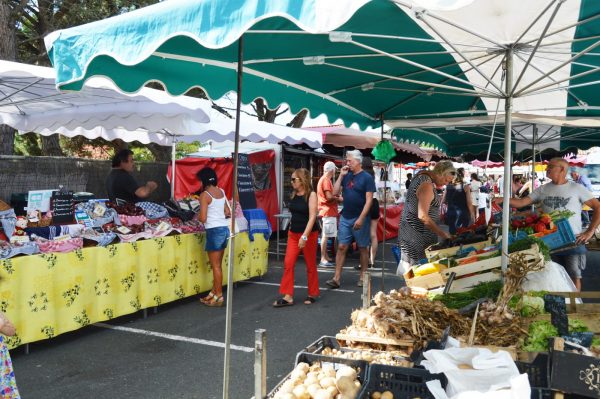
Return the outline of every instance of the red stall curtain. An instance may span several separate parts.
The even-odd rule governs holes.
[[[180,199],[199,190],[201,185],[196,176],[196,175],[203,167],[210,167],[214,169],[217,175],[219,187],[223,188],[230,199],[232,195],[233,171],[233,163],[231,158],[201,158],[189,157],[176,161],[175,191],[175,198]],[[275,153],[272,149],[249,154],[249,161],[252,169],[253,165],[266,164],[271,164],[268,173],[269,187],[263,190],[255,191],[257,207],[263,209],[267,215],[272,226],[276,226],[276,220],[274,216],[279,212],[279,208],[277,194],[277,186],[275,170]],[[169,165],[168,172],[168,176],[171,176],[171,166]]]

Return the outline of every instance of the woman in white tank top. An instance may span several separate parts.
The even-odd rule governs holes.
[[[212,168],[206,167],[198,172],[197,177],[202,182],[203,191],[200,197],[200,207],[199,220],[204,224],[206,237],[205,248],[212,268],[213,278],[213,287],[207,296],[200,299],[201,303],[208,306],[223,306],[224,302],[222,290],[222,268],[221,266],[225,248],[226,248],[230,234],[229,228],[231,213],[229,204],[223,190],[217,186],[217,177],[215,172]]]

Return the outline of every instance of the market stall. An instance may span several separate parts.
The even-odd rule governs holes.
[[[4,340],[12,348],[28,343],[51,338],[102,321],[107,320],[205,292],[212,288],[212,274],[204,246],[205,236],[203,232],[152,238],[135,242],[110,244],[106,246],[80,248],[67,253],[46,253],[0,260],[0,308],[16,326],[17,334]],[[255,235],[251,242],[247,233],[241,233],[236,237],[233,282],[265,274],[268,266],[267,242],[262,235]],[[222,264],[225,274],[224,286],[227,284],[228,250]]]

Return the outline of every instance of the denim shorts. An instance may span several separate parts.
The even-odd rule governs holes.
[[[347,245],[351,244],[353,237],[359,248],[366,248],[371,245],[370,230],[371,219],[368,216],[364,219],[363,224],[360,230],[354,230],[353,226],[358,218],[354,218],[348,219],[340,215],[340,220],[338,230],[338,242],[341,244]]]
[[[227,246],[228,240],[230,235],[230,231],[228,227],[216,227],[210,228],[205,231],[206,236],[205,251],[217,251],[224,250]]]

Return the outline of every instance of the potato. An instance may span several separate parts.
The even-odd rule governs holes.
[[[302,363],[298,363],[298,364],[295,368],[295,370],[302,370],[305,374],[309,371],[309,367],[310,367],[307,363],[301,362]]]
[[[339,392],[335,385],[334,385],[326,388],[329,393],[330,393],[331,397],[335,397]]]
[[[294,369],[291,374],[291,379],[298,379],[302,380],[306,379],[306,373],[302,370],[298,369]]]
[[[319,389],[313,397],[315,398],[313,399],[332,399],[332,397],[328,391],[324,389]]]
[[[338,369],[336,375],[336,379],[338,379],[343,376],[345,376],[349,378],[353,381],[357,379],[357,375],[356,371],[351,367],[345,366]]]
[[[317,384],[315,383],[316,384],[309,385],[307,388],[307,392],[308,392],[310,396],[314,398],[318,390],[322,388]]]
[[[390,391],[386,391],[382,393],[381,398],[382,399],[394,399],[394,396],[392,392]]]
[[[293,381],[291,380],[287,380],[289,381],[284,382],[281,387],[279,391],[279,392],[283,394],[288,393],[292,393],[294,386]]]
[[[334,386],[335,388],[336,383],[335,379],[331,377],[325,377],[319,381],[320,385],[323,389],[327,389],[329,387]]]
[[[281,399],[297,399],[295,395],[292,393],[284,393],[281,397]]]
[[[381,392],[377,391],[376,391],[371,394],[371,399],[381,399],[382,395]]]
[[[309,386],[315,384],[319,385],[319,381],[315,375],[310,375],[304,380],[304,384],[305,386]]]
[[[334,377],[336,376],[336,372],[332,365],[326,365],[322,368],[322,372],[326,374],[326,375],[330,377]]]
[[[307,390],[307,389],[308,388],[303,385],[299,385],[295,387],[294,386],[293,393],[297,399],[310,399],[310,395]]]

